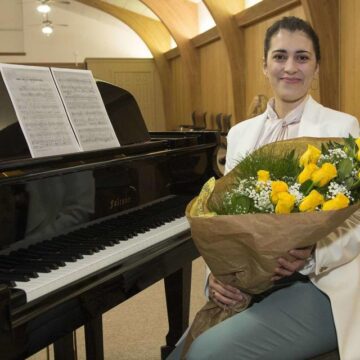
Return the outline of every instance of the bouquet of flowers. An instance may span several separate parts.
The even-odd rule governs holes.
[[[186,353],[193,339],[209,328],[238,312],[248,308],[252,295],[261,293],[274,286],[271,280],[278,256],[289,259],[288,250],[305,247],[312,245],[333,231],[358,209],[358,201],[360,197],[360,139],[350,138],[300,138],[268,144],[243,158],[234,169],[225,176],[217,180],[212,178],[204,185],[200,194],[187,205],[186,214],[191,226],[192,237],[200,253],[216,278],[222,282],[238,288],[245,294],[243,302],[232,307],[220,308],[210,299],[197,314],[186,339],[183,354]]]

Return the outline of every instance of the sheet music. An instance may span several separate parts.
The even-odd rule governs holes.
[[[68,153],[79,152],[80,150],[65,111],[51,74],[49,68],[4,64],[0,64],[0,70],[2,75],[21,127],[28,145],[32,157],[39,157],[56,155]]]
[[[82,149],[86,151],[115,147],[119,147],[120,145],[108,116],[99,91],[90,70],[79,70],[55,68],[51,68],[57,86],[77,138]]]

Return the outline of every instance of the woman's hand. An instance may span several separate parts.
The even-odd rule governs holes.
[[[278,267],[275,268],[275,273],[271,280],[274,281],[278,280],[284,277],[289,276],[298,271],[302,269],[305,265],[306,261],[310,256],[314,250],[315,246],[304,247],[306,248],[296,249],[290,250],[289,253],[292,258],[290,261],[280,257],[277,259],[278,263]]]
[[[235,305],[243,300],[244,298],[240,290],[236,289],[236,288],[229,285],[226,285],[222,283],[213,276],[213,274],[209,274],[209,296],[219,307],[225,308],[230,305]]]

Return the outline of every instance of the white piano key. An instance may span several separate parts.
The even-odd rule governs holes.
[[[65,266],[47,273],[39,273],[39,277],[26,282],[17,282],[15,287],[24,290],[26,294],[28,303],[54,291],[86,276],[96,272],[129,256],[147,248],[182,232],[190,228],[186,216],[167,223],[161,226],[138,235],[132,238],[110,247],[106,247],[105,249],[91,255],[84,255],[83,259],[80,259],[75,262],[67,262]]]

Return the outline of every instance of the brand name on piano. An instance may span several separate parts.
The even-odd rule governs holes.
[[[112,210],[120,208],[126,205],[131,204],[132,198],[130,197],[125,197],[121,198],[119,197],[110,200],[110,210]]]

